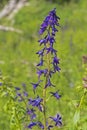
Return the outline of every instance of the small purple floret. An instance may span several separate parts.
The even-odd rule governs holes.
[[[50,92],[52,96],[53,96],[57,99],[60,99],[61,95],[58,94],[58,91],[54,92]]]
[[[28,128],[33,129],[31,128],[37,125],[37,123],[35,122],[31,122],[28,126]]]
[[[61,126],[62,124],[62,119],[60,115],[58,114],[57,113],[56,117],[49,117],[55,122],[55,126]]]
[[[42,110],[41,102],[44,100],[38,96],[37,97],[36,99],[29,99],[29,104],[35,107],[39,107],[38,108],[41,112]]]

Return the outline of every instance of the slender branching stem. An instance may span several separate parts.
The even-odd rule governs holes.
[[[16,112],[16,109],[15,112],[15,116],[18,123],[19,130],[21,130],[21,124],[18,116]]]
[[[78,108],[80,109],[84,100],[85,96],[87,92],[85,90],[84,93],[81,98],[80,101]]]
[[[46,117],[46,93],[47,89],[45,87],[48,81],[50,69],[50,53],[49,53],[47,54],[46,55],[46,60],[48,71],[47,75],[46,76],[46,80],[45,85],[43,89],[43,107],[44,121],[44,130],[47,130],[46,122],[47,124]],[[49,42],[48,45],[47,47],[49,47]]]
[[[46,125],[46,89],[44,87],[43,92],[43,108],[44,120],[44,130],[47,130]]]

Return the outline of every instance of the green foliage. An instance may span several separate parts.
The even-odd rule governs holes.
[[[2,111],[7,115],[8,115],[7,117],[9,121],[8,124],[9,122],[9,129],[12,130],[16,130],[14,129],[19,130],[20,130],[25,127],[23,126],[24,124],[23,122],[25,121],[25,126],[27,123],[27,117],[25,116],[26,114],[26,106],[25,102],[26,102],[24,98],[24,103],[20,103],[18,102],[16,98],[16,94],[15,87],[13,85],[13,81],[12,83],[10,77],[3,77],[1,74],[0,76],[0,85],[1,83],[0,90],[0,96],[4,101],[5,99],[4,107],[3,105],[3,109]],[[21,106],[19,105],[21,104]]]
[[[22,9],[16,15],[12,21],[5,19],[0,20],[1,24],[9,26],[11,25],[22,30],[23,30],[23,34],[18,34],[14,32],[4,32],[0,31],[0,69],[3,73],[3,75],[7,75],[6,77],[2,77],[0,82],[4,83],[3,87],[2,89],[0,85],[0,107],[0,130],[18,130],[19,128],[17,117],[16,118],[15,111],[18,115],[19,112],[19,117],[20,123],[24,119],[20,119],[22,116],[24,112],[24,108],[25,108],[24,104],[16,104],[14,101],[14,86],[20,86],[21,83],[25,82],[27,85],[30,96],[32,95],[31,90],[32,89],[30,83],[34,81],[37,81],[35,73],[35,66],[38,60],[38,59],[35,53],[39,50],[38,43],[37,44],[39,26],[44,17],[49,11],[50,10],[55,7],[57,8],[57,12],[61,19],[60,18],[60,23],[61,27],[60,28],[57,37],[56,35],[57,40],[57,44],[55,44],[57,50],[60,58],[61,71],[60,74],[54,76],[53,80],[56,84],[62,95],[61,101],[57,103],[55,103],[55,101],[50,103],[49,108],[54,105],[57,105],[57,108],[52,109],[48,112],[52,114],[53,114],[54,110],[62,113],[63,121],[63,127],[59,129],[66,130],[87,130],[87,115],[84,113],[87,113],[87,94],[86,94],[82,103],[80,111],[77,111],[78,107],[77,107],[80,102],[81,98],[84,94],[84,90],[82,86],[82,78],[87,76],[87,71],[82,69],[82,57],[83,55],[87,55],[87,24],[87,0],[81,1],[77,3],[70,2],[67,6],[67,4],[61,5],[54,3],[49,2],[49,3],[44,0],[31,0],[29,6]],[[72,126],[73,120],[72,122],[73,119],[76,126],[73,129]],[[86,72],[84,76],[83,75],[84,70]],[[8,96],[6,96],[6,95],[8,91]],[[10,124],[11,122],[11,128],[9,124]],[[22,113],[20,113],[21,110]],[[79,116],[80,113],[80,118]],[[11,116],[12,118],[9,117]]]

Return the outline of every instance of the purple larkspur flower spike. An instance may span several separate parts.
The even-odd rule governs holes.
[[[38,80],[40,80],[41,76],[44,75],[44,77],[48,77],[47,82],[45,86],[46,89],[49,86],[55,86],[51,83],[50,79],[54,73],[58,72],[60,71],[60,67],[58,66],[59,62],[59,58],[57,58],[57,50],[54,49],[54,43],[56,42],[55,39],[55,33],[58,31],[56,27],[59,26],[59,19],[60,19],[56,14],[56,8],[54,8],[54,9],[50,11],[48,15],[46,17],[42,24],[41,23],[40,31],[39,31],[41,35],[46,31],[46,36],[45,34],[44,38],[42,38],[39,40],[38,41],[40,44],[41,45],[44,47],[36,53],[40,58],[40,60],[38,64],[37,65],[37,70]],[[47,62],[45,58],[43,58],[47,56],[45,55],[49,55],[48,53],[50,53],[50,60],[51,59],[53,60],[51,61],[50,61],[49,66],[53,66],[50,69],[50,70],[49,69],[47,66],[47,68],[45,67],[45,69],[40,69],[43,68],[44,68],[44,64],[45,66]],[[32,83],[34,92],[35,92],[35,90],[39,85],[39,83]],[[48,73],[48,69],[49,71],[49,72]]]
[[[54,8],[53,10],[49,12],[49,14],[45,19],[43,23],[42,22],[41,27],[39,33],[41,36],[44,32],[45,30],[46,32],[47,27],[50,26],[52,27],[52,31],[55,32],[58,30],[54,27],[56,26],[59,26],[59,23],[58,22],[60,18],[56,15],[56,9]]]
[[[37,69],[38,81],[35,83],[31,83],[33,87],[34,93],[38,86],[41,86],[40,81],[44,81],[43,78],[45,79],[45,83],[43,87],[43,98],[40,98],[38,95],[37,97],[33,99],[31,98],[29,99],[29,103],[30,107],[35,108],[36,110],[36,106],[43,114],[44,112],[44,118],[45,122],[44,125],[39,121],[35,122],[31,121],[33,122],[28,126],[31,128],[36,125],[42,129],[44,130],[45,129],[50,130],[56,126],[61,126],[62,124],[62,120],[60,115],[58,114],[54,117],[50,117],[52,121],[52,124],[46,123],[48,122],[46,118],[45,120],[46,114],[46,96],[47,98],[46,92],[49,86],[50,87],[55,87],[55,85],[53,85],[51,81],[52,81],[52,77],[55,73],[60,71],[59,62],[59,58],[57,56],[57,51],[58,50],[54,49],[54,44],[56,44],[56,41],[55,36],[56,32],[58,32],[57,26],[59,26],[59,22],[60,18],[56,15],[56,9],[54,8],[55,9],[51,10],[42,23],[40,27],[39,33],[40,35],[45,34],[38,41],[41,48],[42,49],[36,52],[36,53],[40,59],[36,67],[37,67]],[[60,95],[59,95],[58,91],[54,92],[50,92],[51,96],[55,97],[57,100],[62,96]],[[35,113],[31,111],[28,111],[28,114],[29,112],[31,116]]]

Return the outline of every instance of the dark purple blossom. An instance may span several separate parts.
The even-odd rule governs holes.
[[[45,88],[52,86],[54,87],[56,86],[52,84],[50,80],[50,78],[48,78],[47,85],[46,83]]]
[[[37,73],[39,78],[43,73],[44,75],[45,77],[48,71],[48,69],[41,70],[39,69],[38,68]]]
[[[38,123],[37,121],[37,125],[42,129],[44,129],[44,125],[39,121]]]
[[[49,35],[48,39],[48,43],[49,42],[52,47],[53,45],[53,44],[55,41],[54,37]]]
[[[18,92],[15,94],[17,95],[16,97],[20,103],[21,102],[23,101],[22,94]]]
[[[55,65],[54,64],[54,69],[55,73],[57,70],[59,72],[61,70],[59,66]]]
[[[62,119],[60,115],[58,114],[57,113],[56,117],[49,117],[55,122],[55,126],[61,126],[62,124]]]
[[[30,115],[31,120],[35,119],[36,117],[35,110],[32,108],[27,110],[27,114]]]
[[[39,86],[39,82],[37,83],[31,83],[33,87],[33,91],[34,90]]]
[[[48,48],[46,48],[47,52],[47,55],[50,51],[51,53],[52,54],[56,55],[56,53],[57,51],[51,46]]]
[[[50,92],[52,95],[53,96],[57,99],[58,99],[62,96],[58,94],[58,91],[54,92]]]
[[[40,61],[37,65],[38,66],[43,66],[43,61],[42,57]]]
[[[29,104],[35,107],[38,107],[39,110],[42,111],[42,107],[41,102],[44,100],[38,96],[37,97],[36,99],[29,99]]]
[[[35,122],[31,122],[28,126],[28,128],[32,129],[33,127],[37,125],[37,123]]]
[[[58,31],[55,26],[55,25],[50,26],[52,27],[52,33],[55,34],[55,32],[59,32]],[[55,36],[54,34],[53,36]]]
[[[47,40],[47,35],[42,39],[37,41],[40,43],[40,47],[43,43],[45,46],[48,41]]]
[[[47,29],[48,24],[45,20],[43,24],[41,24],[41,27],[39,33],[40,35],[44,33],[43,32]]]
[[[35,54],[38,54],[39,56],[43,56],[44,52],[44,49],[43,49],[39,51]]]
[[[15,87],[15,88],[17,91],[21,89],[19,87]]]
[[[56,56],[54,57],[53,58],[53,64],[57,65],[58,63],[59,65],[59,60]]]

